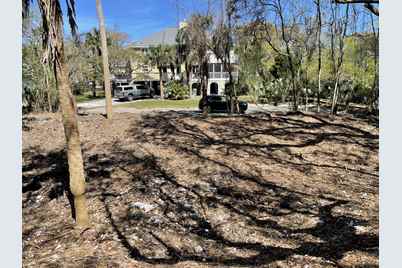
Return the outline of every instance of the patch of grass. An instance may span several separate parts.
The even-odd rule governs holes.
[[[255,98],[254,100],[253,96],[249,95],[241,95],[243,96],[239,96],[238,99],[242,101],[245,101],[249,103],[255,103]]]
[[[84,94],[80,95],[76,95],[76,102],[79,103],[88,101],[98,99],[104,98],[105,96],[103,91],[100,91],[96,93],[96,97],[94,97],[92,96],[92,92],[85,92]]]
[[[119,105],[118,107],[130,108],[143,109],[169,108],[197,108],[200,98],[190,98],[192,99],[178,100],[158,100],[152,99],[144,100],[140,100],[133,102]]]

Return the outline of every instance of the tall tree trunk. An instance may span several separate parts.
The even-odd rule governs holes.
[[[47,98],[48,110],[51,114],[53,111],[52,106],[52,102],[51,98],[49,82],[49,74],[47,66],[46,67],[43,63],[43,70],[45,79],[45,83]]]
[[[157,68],[159,69],[159,73],[160,87],[160,99],[164,99],[164,91],[162,77],[162,69],[161,67]]]
[[[171,76],[171,80],[174,80],[175,78],[175,66],[172,64],[170,64]]]
[[[92,81],[92,95],[95,99],[96,95],[96,81],[94,81],[96,80]]]
[[[289,41],[285,34],[286,29],[283,14],[282,8],[280,0],[278,0],[278,14],[280,18],[281,26],[282,39],[285,43],[286,49],[286,54],[288,61],[290,69],[292,81],[293,97],[293,103],[292,107],[293,111],[297,111],[298,109],[297,92],[296,77],[292,56],[290,50]]]
[[[190,89],[190,70],[188,62],[186,60],[185,65],[186,80],[186,84]],[[191,88],[190,91],[191,92]],[[191,97],[191,93],[190,94]]]
[[[337,111],[339,90],[339,86],[340,74],[343,62],[344,50],[344,39],[346,35],[348,23],[349,9],[349,4],[347,4],[345,14],[345,20],[339,36],[339,49],[340,55],[336,64],[335,60],[334,39],[334,35],[336,32],[336,21],[333,21],[333,27],[335,27],[335,29],[333,28],[331,35],[331,53],[333,61],[334,66],[335,80],[335,84],[333,97],[331,111],[332,115],[336,115]],[[332,15],[334,19],[336,19],[336,15]],[[334,14],[334,9],[331,10],[333,10],[333,14]]]
[[[55,58],[55,69],[56,83],[59,93],[59,99],[63,122],[64,129],[67,145],[67,153],[70,181],[70,189],[74,197],[74,204],[76,224],[80,227],[85,227],[89,225],[89,220],[86,203],[85,190],[85,179],[83,161],[76,112],[76,105],[68,80],[68,72],[64,60],[64,49],[62,43],[59,48],[60,54],[59,59]]]
[[[190,85],[191,70],[191,66],[190,68],[189,65],[187,61],[185,63],[186,82],[186,84],[189,90],[189,95],[191,98],[193,94],[192,89]]]
[[[368,105],[368,109],[370,113],[377,108],[376,103],[378,99],[379,94],[378,77],[378,33],[375,28],[374,23],[373,15],[371,13],[371,23],[372,29],[375,39],[374,52],[374,56],[375,68],[374,70],[375,74],[370,95],[371,95]]]
[[[320,112],[320,108],[321,82],[322,63],[321,38],[321,34],[322,22],[321,11],[320,0],[318,0],[315,2],[317,7],[318,27],[318,39],[318,82],[317,101],[317,112]]]
[[[105,26],[103,11],[102,7],[101,0],[96,0],[96,6],[99,23],[99,27],[101,40],[103,67],[105,96],[106,106],[106,115],[108,119],[112,119],[112,104],[110,76],[108,57],[107,40]]]
[[[339,75],[338,73],[336,74],[335,83],[333,96],[331,110],[332,115],[336,115],[337,113],[338,103],[339,87],[338,82],[339,84]]]
[[[209,75],[208,64],[209,63],[205,62],[201,65],[201,75],[202,79],[201,83],[202,91],[203,111],[203,116],[208,116],[207,97],[208,78]]]

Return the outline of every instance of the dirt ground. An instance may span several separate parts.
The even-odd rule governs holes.
[[[93,228],[81,234],[75,232],[67,188],[68,172],[64,148],[65,142],[60,115],[40,114],[26,116],[23,121],[23,267],[302,267],[378,267],[378,171],[378,125],[350,116],[331,118],[326,115],[306,114],[262,113],[239,116],[212,116],[206,119],[195,113],[170,111],[145,114],[116,113],[111,123],[101,115],[92,114],[78,117],[86,171],[88,204]]]

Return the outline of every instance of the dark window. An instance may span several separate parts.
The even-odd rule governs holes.
[[[213,95],[218,94],[218,84],[216,83],[211,83],[210,88],[210,94]]]
[[[222,72],[222,63],[217,63],[215,64],[215,68],[214,72]]]
[[[208,64],[208,72],[213,72],[213,64],[209,63],[211,64]]]
[[[138,84],[137,89],[145,89],[147,88],[143,85],[139,85]]]

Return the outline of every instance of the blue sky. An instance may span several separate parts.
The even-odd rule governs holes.
[[[204,13],[206,11],[208,0],[102,0],[103,9],[107,28],[127,33],[129,36],[129,42],[140,40],[146,36],[163,29],[167,27],[173,27],[177,26],[177,22],[189,17],[191,13],[199,11]],[[76,8],[78,29],[79,33],[84,33],[99,25],[96,12],[96,0],[75,0]],[[65,31],[65,35],[68,36],[70,32],[67,21],[67,14],[64,0],[60,0],[64,13]],[[211,11],[216,14],[220,14],[221,5],[220,1],[212,1]],[[312,1],[303,0],[311,8],[313,8]],[[369,20],[367,15],[359,20]],[[354,6],[360,8],[367,12],[361,5]],[[379,17],[375,17],[377,26]],[[179,6],[179,14],[177,11],[177,6]],[[37,6],[35,0],[33,6]],[[368,26],[367,21],[363,25]]]
[[[105,18],[106,27],[127,33],[131,41],[137,41],[150,34],[161,30],[167,27],[173,27],[177,26],[178,11],[176,7],[178,2],[180,12],[179,13],[180,21],[193,11],[201,10],[205,10],[206,6],[207,0],[102,0],[103,9]],[[93,28],[98,26],[98,21],[96,11],[96,0],[76,0],[76,10],[78,29],[80,33],[86,32]],[[69,29],[67,25],[65,28],[65,34],[68,35]],[[65,2],[61,1],[64,11],[65,9]],[[68,19],[65,17],[65,25]]]

